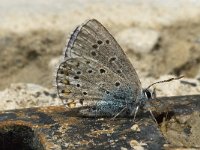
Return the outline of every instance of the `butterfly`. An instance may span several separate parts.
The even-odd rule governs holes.
[[[147,88],[143,89],[138,76],[134,68],[122,49],[115,39],[101,23],[94,19],[91,19],[76,28],[70,38],[69,41],[64,50],[64,60],[59,65],[56,75],[56,84],[58,95],[65,105],[71,107],[74,105],[83,106],[87,106],[87,108],[81,110],[80,113],[85,116],[95,117],[100,116],[112,117],[117,116],[135,116],[138,109],[142,107],[146,102],[152,98],[152,93]]]

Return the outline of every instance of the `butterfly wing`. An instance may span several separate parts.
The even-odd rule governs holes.
[[[90,20],[78,27],[76,29],[72,35],[69,42],[65,49],[65,57],[70,57],[68,58],[77,57],[85,57],[86,59],[100,62],[106,66],[114,72],[118,74],[125,79],[133,84],[134,86],[141,87],[141,84],[137,74],[135,70],[120,46],[117,42],[104,26],[101,23],[94,19],[93,19],[91,20]]]
[[[72,35],[65,49],[65,59],[60,65],[57,72],[57,87],[59,96],[64,100],[75,99],[82,103],[86,100],[89,101],[99,101],[104,97],[105,93],[111,94],[113,89],[122,87],[131,88],[132,93],[133,97],[132,98],[136,100],[141,91],[141,84],[139,80],[138,75],[123,51],[119,45],[109,32],[105,28],[105,27],[96,20],[92,19],[78,27],[76,29]]]

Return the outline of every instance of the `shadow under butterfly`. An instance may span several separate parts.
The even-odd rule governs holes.
[[[76,28],[64,50],[64,59],[60,64],[57,70],[56,79],[56,85],[58,94],[65,105],[70,107],[75,105],[80,107],[79,115],[89,117],[129,117],[133,116],[134,118],[139,110],[161,113],[166,110],[169,111],[177,106],[188,106],[188,103],[195,103],[198,108],[200,108],[200,95],[195,95],[193,101],[187,102],[190,98],[182,96],[183,97],[174,97],[156,98],[153,93],[148,90],[153,85],[162,82],[168,82],[172,80],[180,79],[182,77],[168,79],[168,80],[157,82],[144,89],[141,87],[141,83],[137,74],[134,68],[119,45],[113,37],[101,23],[94,19],[91,19]]]

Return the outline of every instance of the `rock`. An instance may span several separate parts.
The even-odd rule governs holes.
[[[189,118],[186,122],[179,127],[179,134],[176,129],[170,128],[168,123],[176,123],[171,119],[167,118],[163,120],[157,118],[160,124],[156,124],[151,118],[149,113],[137,115],[136,119],[132,118],[116,118],[113,120],[109,118],[99,118],[81,117],[78,112],[81,110],[77,109],[67,109],[63,106],[56,106],[37,108],[30,108],[17,110],[1,111],[0,114],[0,149],[8,149],[13,146],[14,143],[19,144],[20,148],[18,149],[24,149],[25,145],[29,149],[116,149],[120,148],[127,149],[173,149],[181,146],[186,147],[199,147],[199,113],[193,111],[200,110],[200,104],[199,102],[200,96],[183,96],[157,99],[147,102],[154,102],[153,111],[161,113],[160,117],[163,117],[162,113],[166,110],[166,106],[172,106],[168,111],[174,110],[174,114],[169,117],[178,117],[182,120],[183,116]],[[168,130],[177,132],[179,136],[174,136],[174,133],[171,139]],[[159,127],[167,135],[167,140],[160,131]],[[181,103],[182,107],[177,107]],[[177,121],[177,126],[181,123]],[[188,134],[191,130],[192,134]],[[167,142],[171,140],[171,144]],[[166,142],[169,145],[166,147]],[[138,126],[140,130],[137,130]],[[189,115],[192,117],[187,117]]]
[[[27,84],[19,83],[17,84],[11,84],[11,86],[3,91],[0,92],[1,103],[0,104],[0,110],[21,109],[20,108],[36,107],[46,106],[55,105],[62,105],[62,103],[60,99],[58,99],[56,93],[53,89],[51,90],[35,84]]]
[[[147,101],[144,109],[153,112],[154,116],[159,124],[160,124],[160,129],[167,140],[171,145],[176,145],[176,147],[183,147],[187,144],[187,147],[193,147],[199,149],[200,145],[199,135],[200,129],[200,111],[199,113],[200,107],[200,96],[199,94],[197,95],[173,96],[171,97],[161,97],[153,99],[154,100]]]
[[[55,150],[64,149],[107,149],[111,150],[120,149],[120,147],[127,148],[128,150],[132,147],[136,148],[151,149],[162,149],[162,148],[166,142],[164,138],[154,122],[148,115],[139,117],[141,118],[134,122],[134,118],[117,118],[113,120],[109,118],[92,118],[73,116],[77,114],[71,109],[66,109],[62,106],[52,106],[50,107],[36,108],[32,108],[8,111],[0,112],[0,149],[8,149],[12,146],[13,148],[13,143],[16,143],[21,146],[19,149],[24,149],[25,145],[29,145],[27,149],[57,149]],[[140,128],[140,131],[133,131],[131,128],[133,124],[137,124]]]
[[[117,40],[124,49],[125,50],[131,50],[137,53],[149,53],[154,47],[158,41],[160,37],[160,33],[157,31],[151,29],[141,28],[130,28],[125,30],[124,30],[117,34],[116,37]]]

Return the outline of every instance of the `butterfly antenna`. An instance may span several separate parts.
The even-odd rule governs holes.
[[[174,80],[178,80],[184,77],[185,76],[181,76],[179,77],[173,78],[169,78],[169,79],[156,82],[150,85],[146,88],[146,90],[150,88],[152,86],[156,84],[167,82],[173,81]]]
[[[134,122],[139,108],[139,107],[138,105],[135,109],[134,114],[133,122]]]
[[[153,119],[158,126],[158,123],[156,119],[151,110],[149,110],[150,113]]]

